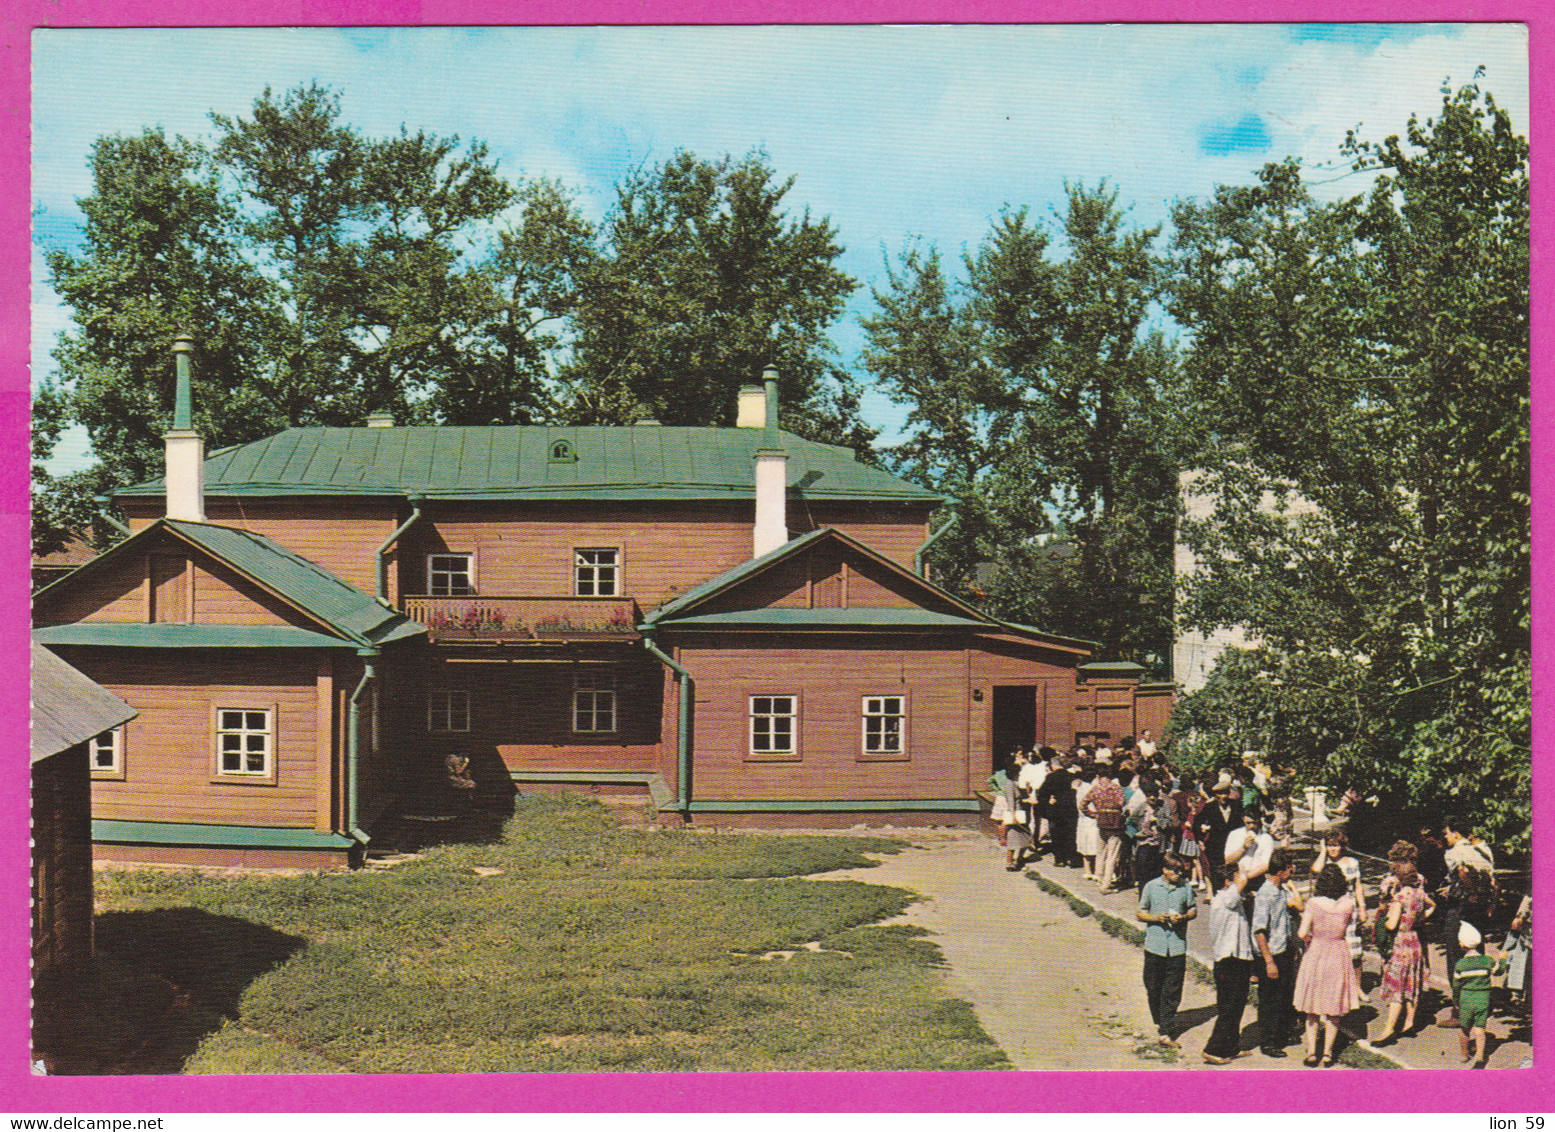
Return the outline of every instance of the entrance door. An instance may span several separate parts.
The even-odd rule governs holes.
[[[993,691],[991,729],[992,770],[1004,763],[1014,748],[1034,748],[1042,741],[1045,701],[1043,685],[1022,685],[1018,686],[994,686]]]

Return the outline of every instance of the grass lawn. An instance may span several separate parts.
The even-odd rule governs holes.
[[[898,852],[902,843],[877,838],[724,834],[623,828],[602,806],[573,796],[522,798],[500,844],[440,847],[390,870],[270,878],[158,872],[98,873],[98,942],[108,961],[166,980],[199,1026],[173,1026],[185,1039],[183,1071],[191,1073],[709,1071],[1009,1068],[965,1002],[944,997],[938,951],[917,928],[880,925],[915,899],[905,890],[849,881],[807,879],[806,874],[869,864],[864,852]]]

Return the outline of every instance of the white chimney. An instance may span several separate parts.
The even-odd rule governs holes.
[[[204,523],[204,454],[203,437],[192,427],[190,357],[194,347],[192,339],[180,336],[173,344],[176,375],[175,407],[172,428],[164,434],[165,456],[166,516],[171,519],[200,523]]]
[[[765,428],[766,418],[766,392],[762,385],[748,384],[741,387],[738,394],[736,426],[740,428]]]
[[[785,451],[763,449],[754,454],[755,499],[755,522],[753,536],[753,557],[760,557],[786,544],[789,538],[786,522],[787,456]]]
[[[753,534],[753,557],[760,557],[786,544],[790,540],[786,522],[787,458],[777,426],[777,372],[769,367],[763,372],[764,388],[761,399],[763,436],[763,446],[754,453],[755,519]],[[745,390],[741,393],[743,421]]]
[[[392,428],[396,424],[392,412],[381,410],[367,414],[366,427],[373,428]]]

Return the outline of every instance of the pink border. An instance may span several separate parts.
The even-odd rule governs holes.
[[[1294,1078],[1248,1072],[1207,1077],[1176,1074],[808,1074],[227,1078],[36,1078],[26,1073],[28,853],[25,778],[17,772],[0,804],[0,899],[7,925],[0,964],[0,1100],[10,1113],[262,1111],[1163,1111],[1372,1111],[1395,1110],[1533,1113],[1555,1109],[1555,1065],[1519,1072],[1338,1073]],[[719,5],[673,0],[655,5],[650,21],[638,0],[540,0],[517,9],[479,0],[235,0],[214,9],[202,0],[13,0],[0,23],[0,151],[10,156],[0,167],[0,439],[0,538],[9,554],[0,577],[0,609],[26,609],[29,236],[29,34],[33,26],[488,24],[522,14],[524,23],[715,23],[1032,22],[1073,20],[1073,3],[985,0],[949,5],[943,0],[740,0]],[[1555,420],[1549,389],[1554,348],[1549,303],[1555,272],[1550,250],[1551,189],[1546,177],[1555,57],[1549,38],[1551,18],[1535,0],[1151,0],[1101,0],[1085,7],[1086,22],[1249,21],[1523,21],[1529,26],[1534,184],[1534,378],[1533,435],[1536,454],[1548,453]],[[21,616],[0,620],[0,651],[12,676],[0,690],[0,746],[18,764],[27,739],[26,632]],[[1544,626],[1551,611],[1551,495],[1555,474],[1534,461],[1534,623]],[[1535,749],[1547,752],[1555,725],[1547,704],[1552,646],[1548,632],[1535,638]],[[1555,948],[1537,952],[1537,1033],[1551,1034]],[[1536,851],[1541,862],[1549,848],[1550,805],[1537,802]],[[1550,908],[1555,889],[1547,870],[1537,878],[1537,903]]]

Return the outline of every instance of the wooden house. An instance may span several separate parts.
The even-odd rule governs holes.
[[[112,853],[257,849],[338,853],[365,839],[380,808],[415,784],[435,780],[448,754],[468,758],[473,777],[531,788],[581,785],[648,791],[664,813],[772,822],[973,820],[995,755],[1018,743],[1070,744],[1105,723],[1115,735],[1164,722],[1135,672],[1083,675],[1089,644],[996,620],[929,583],[916,570],[940,496],[856,460],[850,450],[809,441],[777,428],[775,380],[743,390],[736,428],[558,426],[297,428],[204,458],[187,427],[170,432],[168,477],[117,493],[132,537],[36,597],[38,624],[77,664],[142,709],[120,773],[95,782],[99,844]],[[223,771],[224,743],[268,743],[264,771]]]

